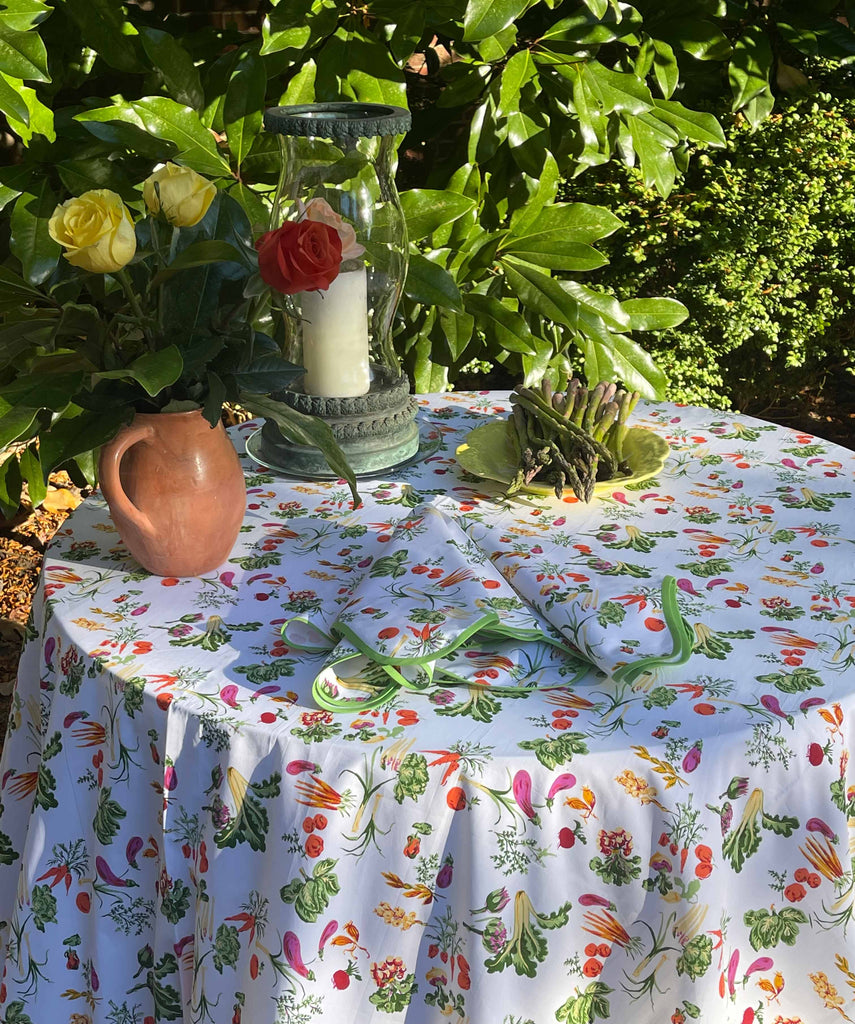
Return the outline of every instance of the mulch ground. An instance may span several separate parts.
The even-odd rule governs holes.
[[[29,615],[32,596],[38,581],[45,549],[50,539],[71,511],[87,493],[75,488],[68,476],[63,473],[51,477],[49,497],[44,506],[35,510],[26,508],[12,521],[0,521],[0,748],[9,710],[11,688],[14,682],[23,641],[24,626]],[[763,418],[822,437],[850,448],[855,448],[855,378],[840,374],[832,387],[828,387],[819,394],[806,392],[795,396],[789,404],[758,412]]]

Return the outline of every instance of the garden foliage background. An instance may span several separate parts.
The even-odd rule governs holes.
[[[797,381],[851,368],[853,209],[853,4],[821,0],[449,0],[338,2],[334,0],[283,0],[247,5],[240,26],[181,12],[179,3],[116,3],[112,0],[4,0],[0,8],[0,107],[18,143],[0,172],[0,446],[22,442],[24,457],[0,464],[0,508],[16,508],[22,476],[47,480],[51,430],[74,436],[79,458],[68,467],[78,482],[92,482],[98,418],[52,385],[52,376],[90,371],[82,338],[93,329],[86,301],[67,302],[69,282],[46,224],[57,202],[91,188],[110,188],[141,209],[139,185],[157,162],[175,159],[226,187],[261,231],[279,166],[277,142],[262,131],[261,112],[268,105],[346,99],[410,106],[415,123],[400,147],[399,181],[411,242],[411,263],[396,330],[396,346],[418,391],[438,391],[475,370],[495,382],[581,371],[590,379],[618,378],[646,394],[757,409]],[[15,388],[22,366],[43,376],[44,387]]]

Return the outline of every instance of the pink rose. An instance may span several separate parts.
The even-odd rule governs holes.
[[[307,219],[314,222],[323,223],[333,228],[338,234],[341,241],[343,261],[360,257],[365,251],[365,247],[357,242],[354,227],[335,212],[325,199],[318,197],[312,199],[307,203],[298,220]]]

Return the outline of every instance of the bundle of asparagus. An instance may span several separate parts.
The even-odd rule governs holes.
[[[624,461],[623,444],[628,428],[627,421],[639,398],[639,393],[619,389],[615,383],[603,381],[590,390],[576,378],[569,379],[564,392],[556,392],[546,378],[534,387],[517,386],[511,394],[513,413],[508,425],[519,467],[506,493],[512,494],[538,477],[554,486],[556,496],[561,497],[565,487],[570,487],[581,501],[590,502],[596,481],[630,474],[631,470]]]

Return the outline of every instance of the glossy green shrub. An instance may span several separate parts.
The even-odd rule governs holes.
[[[821,95],[798,102],[772,116],[753,132],[743,119],[727,125],[728,151],[701,159],[667,200],[645,188],[635,172],[612,168],[607,180],[565,184],[565,191],[575,199],[606,203],[628,226],[605,245],[611,263],[596,275],[619,296],[654,294],[673,296],[686,304],[691,314],[685,323],[649,346],[654,358],[669,377],[670,397],[714,406],[759,409],[819,378],[829,368],[852,366],[855,297],[855,100]]]

